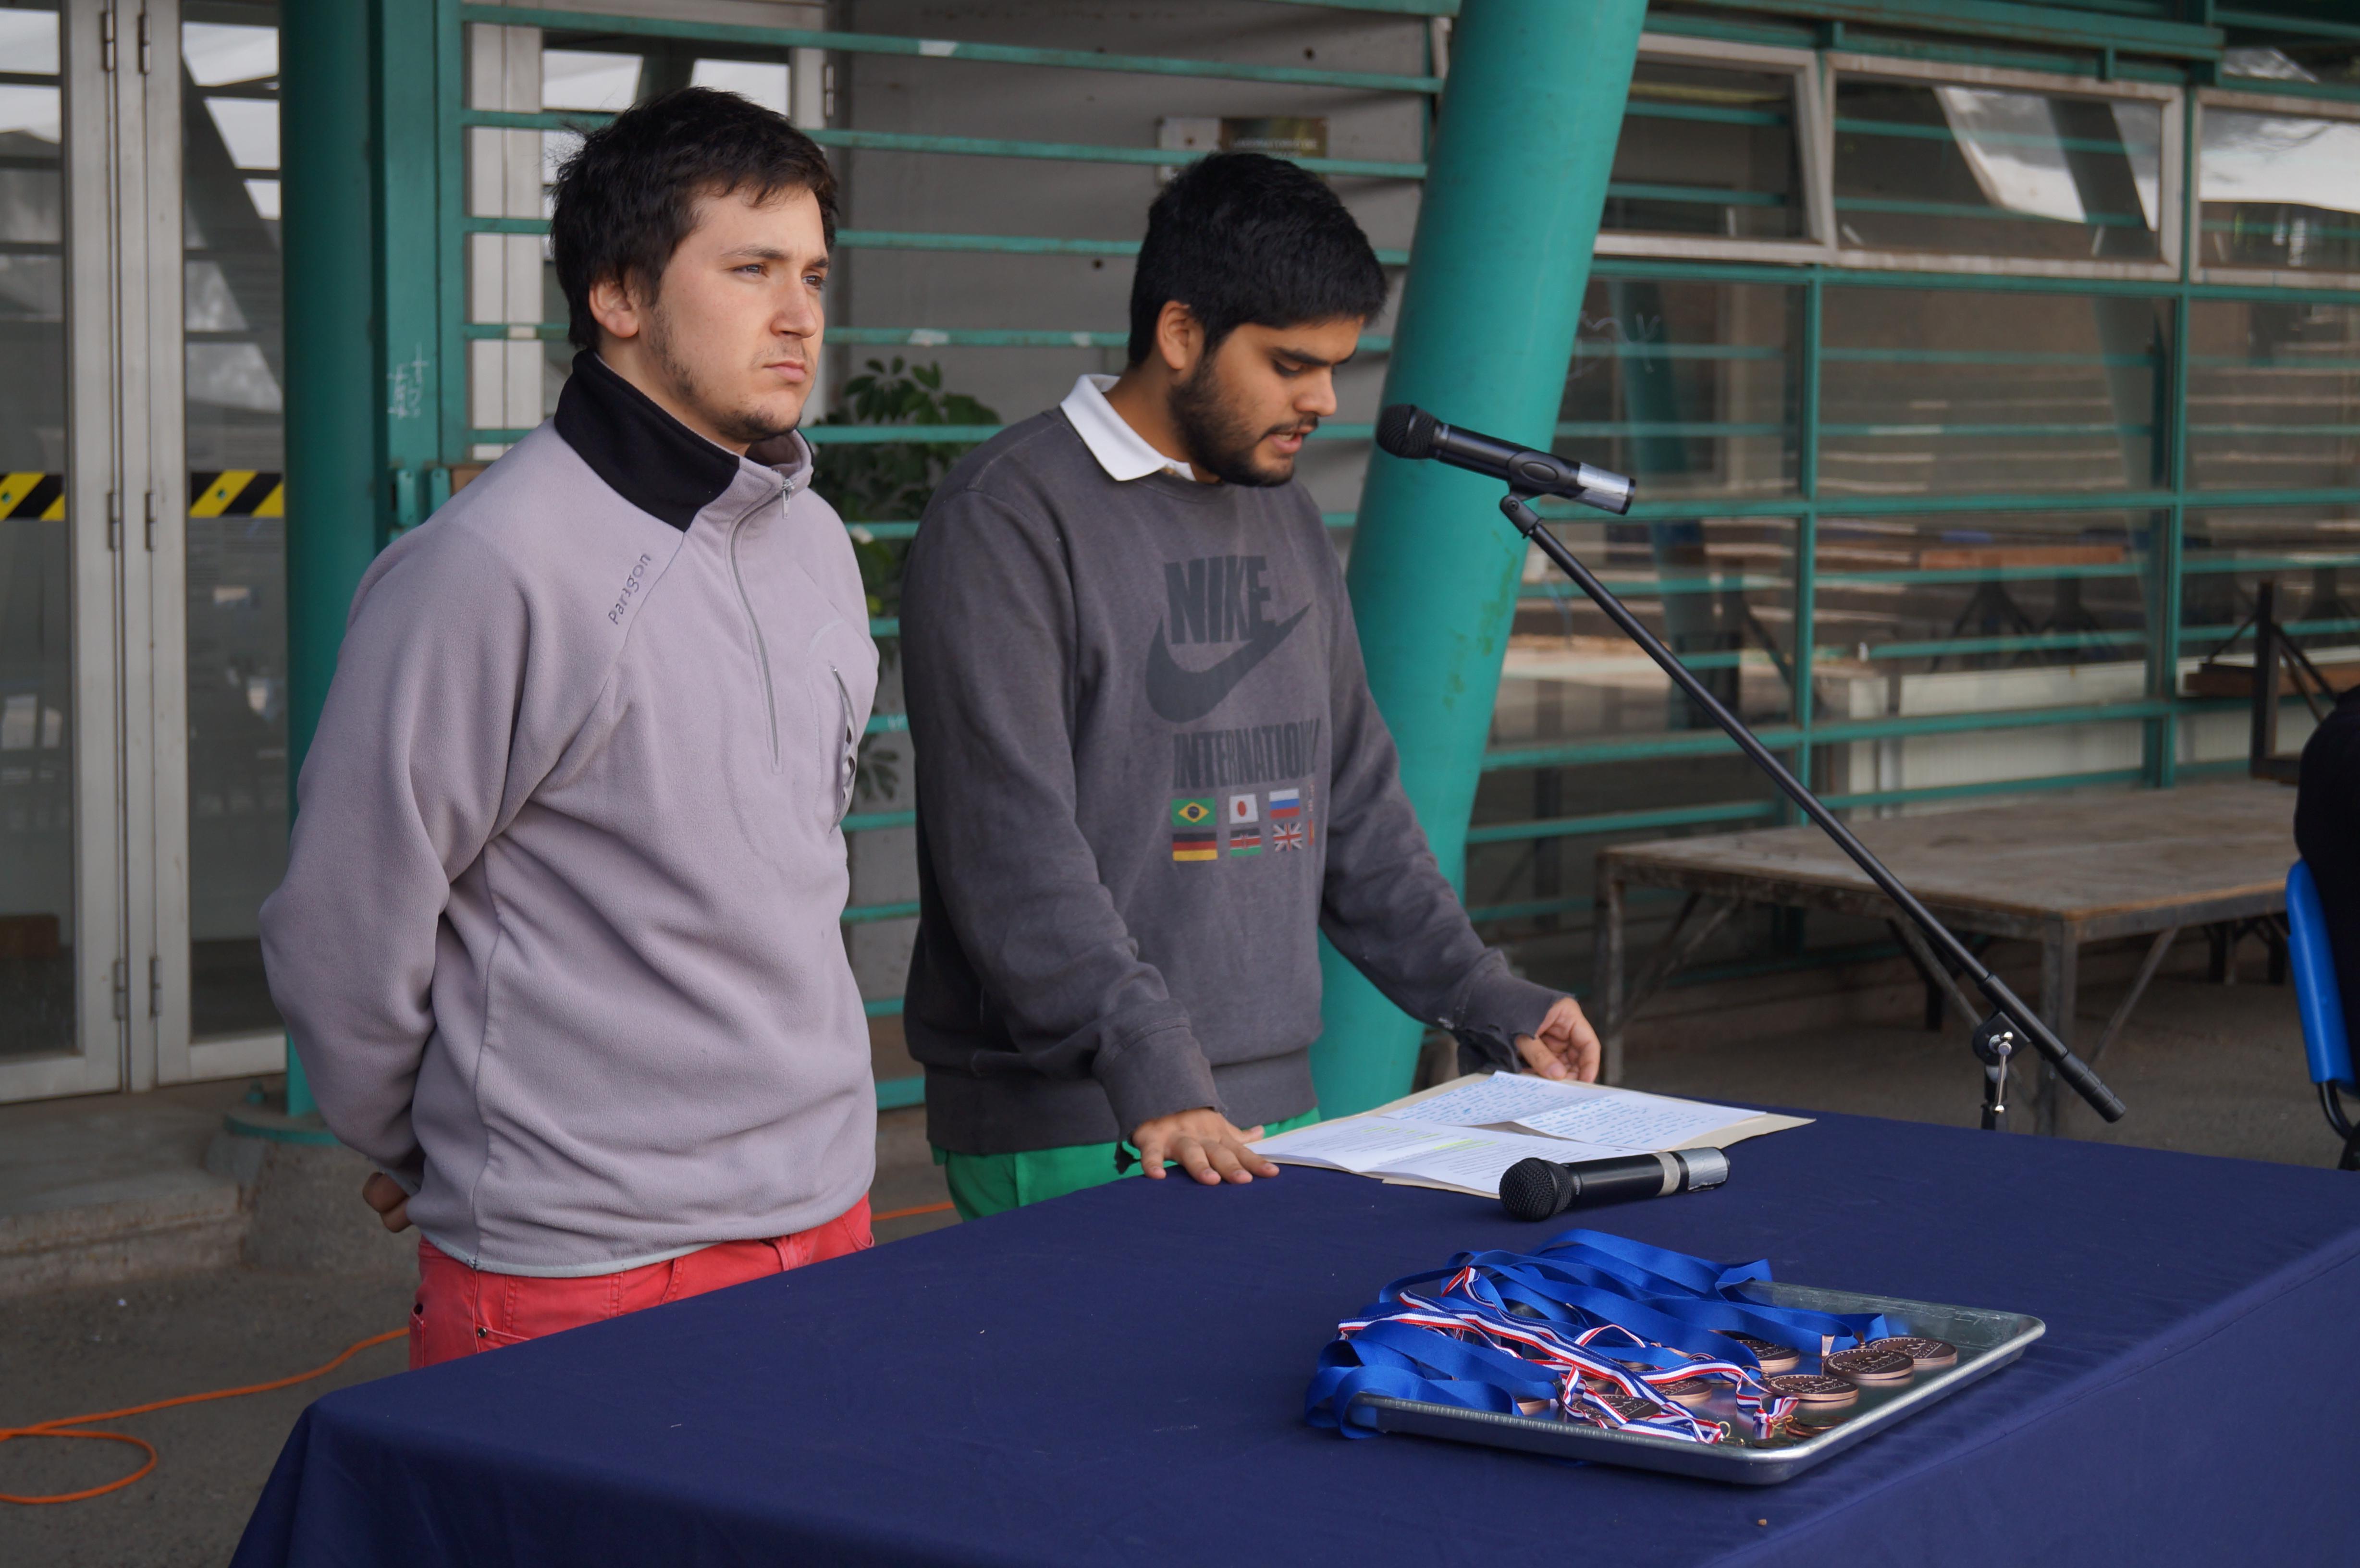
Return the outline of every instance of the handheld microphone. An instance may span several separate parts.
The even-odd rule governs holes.
[[[1710,1148],[1651,1153],[1566,1164],[1530,1157],[1510,1167],[1502,1177],[1499,1193],[1510,1216],[1531,1222],[1546,1219],[1577,1206],[1710,1188],[1721,1184],[1728,1177],[1729,1161],[1724,1150]]]
[[[1619,516],[1629,512],[1635,487],[1632,478],[1495,438],[1446,425],[1415,405],[1396,404],[1382,408],[1376,428],[1376,444],[1394,457],[1412,460],[1430,458],[1500,480],[1525,494],[1562,496]]]

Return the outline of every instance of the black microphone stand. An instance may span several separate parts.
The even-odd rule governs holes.
[[[1883,864],[1643,623],[1559,541],[1528,503],[1545,492],[1513,485],[1499,506],[1526,539],[1535,545],[1729,736],[1923,933],[1945,970],[1964,975],[1994,1007],[1971,1038],[1986,1079],[1981,1122],[1984,1130],[2003,1129],[2007,1063],[2021,1045],[2028,1040],[2061,1079],[2109,1123],[2125,1116],[2127,1108],[2027,1006],[1896,877]]]

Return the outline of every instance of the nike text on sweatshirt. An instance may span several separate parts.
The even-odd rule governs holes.
[[[1315,1103],[1306,1048],[1320,1030],[1319,931],[1403,1008],[1507,1064],[1513,1035],[1535,1031],[1557,994],[1514,977],[1473,931],[1400,789],[1395,747],[1370,696],[1344,582],[1317,512],[1303,488],[1202,485],[1161,472],[1116,482],[1061,410],[1013,426],[965,459],[938,489],[912,552],[903,594],[906,691],[918,768],[921,923],[906,997],[906,1038],[926,1071],[929,1138],[955,1152],[996,1153],[1112,1140],[1164,1114],[1211,1105],[1243,1127],[1300,1114]]]
[[[324,1117],[339,1137],[415,1190],[408,1213],[436,1247],[474,1267],[523,1275],[597,1275],[729,1240],[778,1236],[826,1222],[858,1202],[872,1178],[875,1114],[866,1023],[838,927],[848,879],[840,829],[878,669],[858,569],[841,522],[809,489],[809,448],[791,435],[743,460],[683,428],[591,354],[582,355],[553,418],[374,561],[356,594],[326,707],[301,770],[289,875],[262,911],[268,979]]]

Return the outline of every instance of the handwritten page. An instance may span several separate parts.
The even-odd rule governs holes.
[[[1569,1142],[1557,1138],[1457,1127],[1438,1127],[1389,1117],[1366,1117],[1320,1124],[1262,1140],[1252,1147],[1273,1160],[1341,1170],[1354,1173],[1497,1197],[1500,1179],[1509,1167],[1529,1157],[1563,1162],[1612,1157],[1628,1151]]]
[[[1555,1137],[1632,1150],[1667,1149],[1754,1116],[1754,1113],[1725,1106],[1607,1089],[1555,1107],[1517,1117],[1517,1125]]]
[[[1496,1073],[1462,1083],[1438,1095],[1395,1105],[1379,1113],[1383,1117],[1437,1125],[1517,1127],[1622,1152],[1668,1149],[1702,1136],[1757,1117],[1754,1112],[1601,1085],[1564,1082],[1518,1074]]]
[[[1390,1179],[1440,1186],[1497,1197],[1501,1178],[1509,1168],[1525,1159],[1536,1158],[1564,1163],[1617,1157],[1629,1151],[1569,1142],[1550,1137],[1462,1128],[1459,1138],[1389,1160],[1382,1168],[1367,1173]]]
[[[1576,1099],[1562,1082],[1521,1074],[1497,1073],[1470,1080],[1442,1094],[1378,1113],[1434,1126],[1504,1126],[1567,1105]]]
[[[1251,1147],[1273,1160],[1338,1169],[1359,1174],[1375,1174],[1390,1162],[1415,1158],[1419,1152],[1464,1140],[1469,1136],[1455,1128],[1431,1127],[1382,1117],[1355,1117],[1313,1125],[1259,1141]]]

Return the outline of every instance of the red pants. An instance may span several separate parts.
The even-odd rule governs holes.
[[[410,1325],[410,1367],[415,1369],[857,1252],[873,1246],[867,1196],[846,1213],[813,1229],[777,1238],[718,1244],[672,1259],[599,1276],[552,1278],[514,1276],[471,1269],[421,1238],[419,1288]]]

